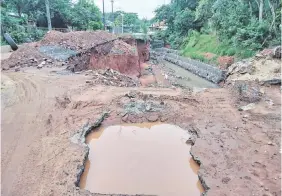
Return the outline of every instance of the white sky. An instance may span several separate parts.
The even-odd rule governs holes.
[[[137,13],[140,19],[145,18],[150,19],[154,17],[154,15],[153,11],[159,6],[166,3],[166,4],[170,2],[170,0],[114,0],[114,11],[119,11],[117,10],[128,12],[132,12]],[[111,0],[104,0],[105,2],[105,12],[111,12]],[[100,8],[101,12],[102,10],[102,0],[94,0],[96,5]]]

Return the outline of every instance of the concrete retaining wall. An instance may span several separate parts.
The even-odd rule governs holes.
[[[195,74],[212,82],[217,83],[218,83],[224,80],[226,76],[226,72],[214,66],[191,59],[184,57],[180,56],[179,51],[165,48],[158,48],[151,52],[152,56],[157,56],[166,60],[183,68]]]

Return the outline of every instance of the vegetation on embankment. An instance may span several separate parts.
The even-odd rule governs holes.
[[[184,40],[183,44],[181,47],[181,53],[183,56],[190,57],[190,58],[200,60],[200,61],[212,64],[219,64],[218,59],[221,56],[233,56],[238,59],[248,58],[249,57],[254,55],[256,51],[250,50],[247,48],[238,48],[227,43],[221,42],[217,38],[216,34],[200,34],[200,33],[196,31],[192,31]]]
[[[201,53],[212,53],[219,56],[226,55],[230,55],[239,58],[245,58],[251,56],[258,51],[281,43],[281,9],[282,2],[279,0],[216,0],[172,0],[169,4],[163,5],[155,10],[156,14],[154,20],[157,22],[164,22],[168,28],[164,31],[160,32],[157,36],[159,39],[163,39],[170,44],[173,49],[182,49],[184,55],[200,59],[203,58]]]

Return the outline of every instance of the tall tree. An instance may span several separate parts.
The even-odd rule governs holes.
[[[48,26],[48,30],[51,31],[52,29],[51,21],[50,10],[49,0],[45,0],[46,10],[46,14]]]

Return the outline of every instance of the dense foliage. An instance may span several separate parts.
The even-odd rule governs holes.
[[[9,0],[1,3],[1,24],[2,32],[0,33],[6,32],[10,33],[17,43],[20,43],[37,40],[41,38],[47,30],[47,24],[46,11],[45,0]],[[93,2],[93,0],[79,0],[75,2],[71,0],[49,0],[52,25],[53,28],[71,28],[77,30],[96,30],[102,28],[102,15],[99,9]],[[32,25],[29,24],[36,24]]]
[[[228,46],[230,53],[240,56],[244,56],[242,50],[251,55],[256,51],[269,46],[280,44],[281,30],[281,0],[172,0],[170,4],[164,5],[155,10],[156,14],[154,20],[157,22],[164,21],[168,27],[166,32],[161,32],[157,35],[170,43],[175,48],[181,48],[193,47],[191,43],[198,38],[194,36],[198,33],[190,33],[195,31],[201,34],[205,34],[210,35],[210,39],[214,40],[216,37],[217,46],[220,45]],[[218,51],[211,51],[215,53]]]

